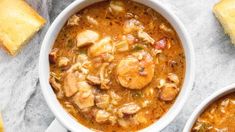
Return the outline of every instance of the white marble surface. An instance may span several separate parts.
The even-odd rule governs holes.
[[[0,50],[0,111],[2,111],[3,116],[6,129],[7,132],[41,132],[45,130],[54,118],[54,117],[47,106],[41,93],[38,77],[38,58],[42,39],[50,24],[54,19],[72,0],[27,0],[36,10],[48,20],[47,24],[22,51],[17,57],[10,57]],[[187,119],[195,108],[203,100],[217,90],[231,83],[235,82],[235,48],[231,44],[229,39],[223,32],[223,30],[218,22],[213,15],[211,10],[213,6],[219,0],[157,0],[163,3],[174,12],[181,19],[188,31],[192,39],[196,55],[196,73],[195,84],[191,93],[190,97],[181,112],[169,126],[162,131],[165,132],[181,132]]]

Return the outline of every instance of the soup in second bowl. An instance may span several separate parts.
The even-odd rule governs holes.
[[[192,132],[235,132],[235,93],[232,93],[216,101],[207,108],[200,116],[197,120],[192,129]]]
[[[50,64],[50,83],[57,96],[58,99],[63,106],[78,122],[91,129],[102,131],[134,131],[142,129],[150,125],[159,119],[167,112],[174,102],[181,88],[184,79],[185,65],[185,57],[181,43],[176,33],[170,24],[159,14],[150,8],[132,1],[124,0],[126,1],[105,1],[97,3],[87,7],[70,17],[66,24],[61,30],[56,40],[53,48],[49,56]]]

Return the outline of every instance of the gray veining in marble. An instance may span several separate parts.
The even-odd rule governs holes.
[[[0,51],[0,111],[2,111],[3,116],[6,129],[6,132],[41,132],[45,130],[54,118],[45,102],[41,92],[38,77],[38,60],[41,43],[44,36],[50,24],[54,19],[66,6],[72,2],[72,0],[27,0],[38,12],[46,18],[48,22],[47,24],[22,51],[18,56],[14,58],[7,55],[4,52]],[[181,132],[187,119],[195,108],[203,100],[217,90],[231,83],[235,82],[235,48],[231,44],[229,39],[223,32],[223,30],[218,22],[215,18],[212,12],[212,7],[219,0],[157,0],[163,3],[177,15],[183,23],[191,36],[195,50],[196,56],[196,73],[195,84],[191,93],[190,97],[181,112],[170,125],[163,130],[163,132]]]

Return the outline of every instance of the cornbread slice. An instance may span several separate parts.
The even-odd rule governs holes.
[[[233,44],[235,44],[235,0],[222,0],[214,6],[213,11],[215,15],[219,20],[223,27],[225,31],[225,33],[229,35]]]
[[[1,112],[0,114],[0,132],[4,132],[3,123],[1,115]]]
[[[45,24],[45,19],[43,18],[36,12],[23,0],[0,0],[0,46],[4,48],[6,50],[12,55],[16,55],[17,53],[24,44]]]

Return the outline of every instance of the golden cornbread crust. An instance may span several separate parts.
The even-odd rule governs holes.
[[[2,117],[1,116],[1,112],[0,115],[0,132],[4,132],[3,123]]]
[[[215,15],[218,19],[222,25],[224,29],[225,33],[229,35],[233,44],[235,44],[235,0],[222,0],[214,6],[213,11]]]
[[[12,55],[16,55],[22,46],[46,23],[45,19],[43,18],[36,12],[23,0],[0,0],[0,47],[3,47],[8,53]]]

